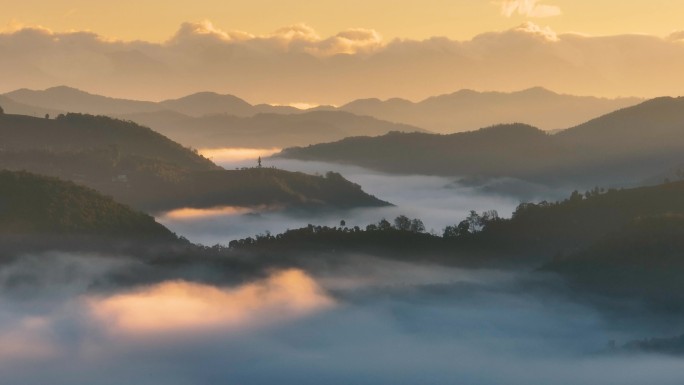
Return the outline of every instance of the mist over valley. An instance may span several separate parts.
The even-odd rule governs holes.
[[[289,0],[237,1],[228,4],[207,0],[158,4],[125,1],[74,4],[58,0],[49,3],[19,2],[3,5],[0,39],[0,383],[15,385],[170,385],[259,384],[678,385],[684,382],[684,101],[681,95],[684,48],[680,2],[627,1],[619,5],[579,0],[517,0],[396,3],[385,0],[357,3],[324,0],[304,5]]]

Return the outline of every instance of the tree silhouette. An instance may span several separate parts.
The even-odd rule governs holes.
[[[425,232],[425,228],[424,224],[421,220],[416,218],[411,221],[410,227],[410,231],[414,233],[421,233]]]
[[[411,221],[408,217],[404,215],[399,215],[401,216],[396,217],[394,221],[395,227],[397,230],[404,231],[410,231],[411,227]]]
[[[392,228],[392,224],[391,226],[390,222],[383,218],[378,224],[377,226],[379,230],[386,231],[391,229]]]
[[[0,105],[0,115],[4,115],[4,111],[2,107]]]
[[[260,156],[258,158],[258,168],[262,168],[262,160]]]

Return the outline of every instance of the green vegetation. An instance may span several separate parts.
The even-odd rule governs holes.
[[[334,254],[363,253],[391,258],[409,259],[415,261],[432,258],[436,255],[442,255],[448,252],[447,245],[440,237],[426,233],[421,220],[400,216],[395,219],[395,225],[384,219],[376,224],[370,224],[365,228],[340,226],[334,227],[309,225],[303,228],[290,230],[278,235],[265,234],[250,238],[231,241],[229,247],[233,250],[261,254],[261,255],[276,254],[282,259],[293,258],[298,259],[303,256],[312,253]]]
[[[387,205],[388,204],[363,192],[360,187],[333,173],[323,177],[263,168],[226,171],[209,160],[153,131],[134,123],[98,116],[67,114],[53,120],[14,115],[0,115],[0,169],[23,170],[73,181],[112,196],[119,201],[147,211],[162,211],[186,207],[206,208],[216,206],[256,206],[269,205],[286,207],[299,206],[340,208]]]
[[[558,257],[544,266],[544,270],[558,273],[569,279],[575,287],[608,295],[614,295],[640,299],[652,305],[667,310],[684,311],[684,281],[681,277],[684,273],[684,216],[680,213],[636,218],[625,226],[612,232],[585,249],[569,255]]]
[[[269,234],[231,242],[230,247],[236,250],[245,250],[263,255],[296,256],[306,255],[315,256],[356,253],[417,261],[426,261],[464,266],[542,268],[563,275],[574,285],[593,292],[645,299],[651,305],[670,310],[682,310],[678,304],[684,303],[684,284],[681,279],[684,267],[684,181],[643,188],[604,191],[597,188],[584,194],[575,192],[566,200],[554,203],[521,204],[510,219],[502,219],[493,211],[479,214],[474,212],[458,223],[445,229],[441,235],[425,233],[419,221],[400,216],[392,224],[385,220],[361,228],[310,226],[276,235]]]
[[[88,188],[82,187],[73,183],[23,172],[0,171],[0,232],[3,236],[12,235],[83,235],[132,240],[145,240],[172,241],[176,240],[175,235],[158,223],[150,216],[133,210]]]

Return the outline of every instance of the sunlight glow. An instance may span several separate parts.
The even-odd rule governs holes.
[[[238,329],[251,328],[301,317],[327,308],[333,305],[333,300],[327,296],[313,279],[300,270],[293,269],[276,273],[263,280],[228,289],[183,281],[170,281],[130,293],[103,298],[91,298],[89,302],[92,314],[112,331],[137,334],[160,333],[180,330],[213,329]]]
[[[170,211],[162,215],[162,220],[167,219],[173,220],[192,219],[198,219],[230,215],[243,215],[254,211],[253,209],[244,207],[230,206],[220,207],[206,209],[188,208],[183,208]]]
[[[199,153],[203,156],[212,160],[215,162],[225,162],[249,160],[255,160],[259,157],[268,157],[281,151],[281,148],[215,148],[213,149],[200,149]]]

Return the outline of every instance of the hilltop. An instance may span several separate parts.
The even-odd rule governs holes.
[[[417,102],[400,99],[381,100],[377,99],[365,99],[357,100],[340,107],[339,109],[361,115],[366,115],[385,120],[404,123],[422,127],[434,132],[443,133],[451,133],[467,131],[496,124],[520,122],[535,126],[547,131],[555,130],[575,125],[609,112],[639,103],[642,100],[635,98],[624,98],[610,99],[559,94],[540,87],[510,93],[498,92],[481,92],[470,90],[462,90],[449,94],[436,96]]]
[[[16,249],[22,250],[59,247],[67,249],[87,249],[93,247],[97,250],[109,250],[113,247],[139,248],[148,245],[178,245],[182,243],[175,235],[148,215],[131,209],[91,189],[70,182],[23,172],[0,171],[0,243],[4,252]]]
[[[407,132],[426,131],[445,133],[461,132],[502,123],[524,123],[552,131],[579,124],[597,116],[639,103],[641,99],[631,98],[608,99],[558,94],[540,87],[509,93],[462,90],[449,94],[436,96],[417,102],[396,98],[384,101],[377,99],[359,99],[339,107],[321,106],[307,109],[265,104],[254,105],[234,95],[211,92],[200,92],[175,99],[156,102],[113,98],[92,94],[73,88],[62,86],[41,90],[20,89],[0,96],[7,102],[7,113],[38,115],[72,112],[103,115],[131,120],[150,127],[186,145],[220,147],[238,146],[275,147],[299,146],[336,140],[359,135],[373,136],[395,131]],[[214,140],[210,142],[203,137],[210,137]]]
[[[387,122],[370,117],[356,115],[342,111],[311,111],[287,114],[261,113],[251,116],[240,116],[224,114],[216,114],[194,117],[171,111],[154,112],[123,115],[119,117],[146,125],[176,141],[200,148],[209,148],[224,146],[259,148],[298,146],[339,140],[350,136],[365,135],[382,135],[392,132],[426,132],[420,128],[408,125]]]
[[[363,192],[360,187],[335,174],[325,177],[268,169],[225,170],[198,154],[145,127],[129,122],[106,117],[77,114],[61,115],[54,119],[48,119],[6,114],[0,116],[0,167],[12,170],[24,170],[74,181],[111,196],[117,200],[143,210],[154,212],[188,207],[203,208],[217,206],[256,206],[271,205],[280,207],[343,208],[362,206],[380,206],[386,203]]]
[[[524,203],[517,208],[510,219],[500,218],[495,212],[475,213],[445,228],[442,234],[426,233],[419,219],[397,217],[393,223],[386,220],[361,228],[310,226],[275,235],[268,234],[231,242],[230,247],[237,251],[259,256],[265,260],[296,263],[306,266],[314,261],[344,259],[351,255],[371,255],[383,258],[468,267],[502,269],[507,268],[552,272],[565,279],[578,295],[622,297],[641,301],[653,309],[682,312],[684,260],[684,182],[674,182],[655,186],[617,190],[594,189],[583,194],[575,192],[567,199],[555,202]]]
[[[392,173],[494,178],[507,177],[547,184],[565,184],[577,186],[608,185],[635,185],[680,167],[684,161],[684,98],[658,98],[608,114],[552,135],[530,126],[520,124],[500,125],[469,132],[448,135],[395,133],[377,137],[360,137],[306,147],[285,149],[279,156],[288,158],[352,164]]]

